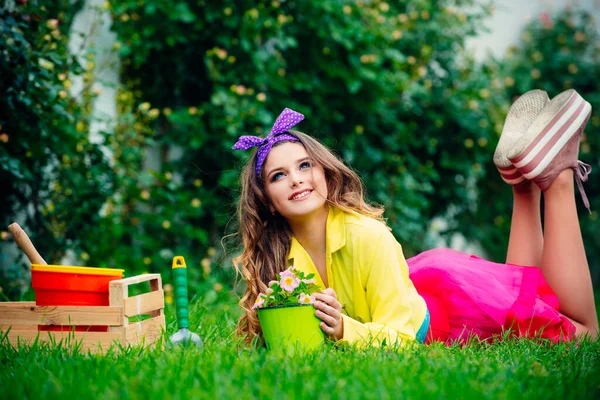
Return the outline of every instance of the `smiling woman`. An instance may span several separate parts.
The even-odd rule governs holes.
[[[498,264],[448,249],[429,250],[409,260],[405,259],[402,249],[382,219],[383,210],[365,203],[361,181],[357,175],[318,141],[300,132],[289,130],[304,118],[300,114],[286,108],[265,139],[244,136],[234,145],[236,149],[260,148],[242,172],[242,191],[238,209],[244,252],[233,262],[249,285],[239,304],[245,312],[238,324],[238,333],[246,336],[248,343],[261,334],[261,328],[253,305],[272,279],[290,266],[308,275],[314,274],[316,283],[326,289],[314,295],[316,312],[321,328],[332,340],[364,345],[421,343],[433,341],[465,341],[474,336],[484,339],[499,337],[507,330],[518,336],[538,336],[558,341],[586,335],[596,336],[598,328],[590,280],[575,213],[572,165],[579,165],[569,158],[552,181],[544,181],[547,231],[542,260],[528,256],[542,254],[537,241],[540,191],[531,182],[523,181],[514,189],[516,222],[511,235],[515,240],[526,232],[528,236],[511,242],[507,264]],[[506,127],[522,126],[521,119],[532,120],[538,115],[549,120],[570,92],[553,100],[552,107],[533,109],[527,105],[543,94],[533,90],[515,104],[528,109],[510,114]],[[583,132],[585,122],[568,122],[572,132]],[[556,242],[572,243],[562,252]],[[565,284],[564,273],[577,277]],[[551,288],[544,278],[555,282]],[[545,120],[533,126],[546,126]],[[559,299],[565,314],[559,312]],[[509,136],[500,142],[505,146]],[[520,265],[540,265],[540,268]]]
[[[238,332],[245,335],[248,342],[262,333],[256,313],[252,308],[257,296],[267,288],[266,284],[289,266],[292,247],[301,248],[307,262],[303,262],[298,258],[297,268],[308,273],[316,273],[318,281],[328,288],[316,295],[317,316],[322,320],[321,327],[326,333],[342,339],[341,306],[334,289],[330,287],[330,260],[327,256],[326,229],[327,221],[333,214],[328,211],[332,209],[381,221],[382,209],[369,205],[364,201],[362,183],[356,174],[315,139],[290,128],[302,120],[304,116],[286,108],[276,122],[270,134],[265,139],[242,136],[235,145],[233,149],[247,149],[255,146],[259,147],[253,159],[242,172],[242,191],[238,208],[244,252],[233,261],[249,284],[240,304],[245,313],[238,324]]]
[[[251,142],[260,147],[254,160],[248,164],[242,176],[242,194],[238,210],[244,243],[244,252],[235,262],[249,284],[240,305],[246,312],[238,325],[239,333],[246,334],[249,341],[262,333],[253,307],[256,297],[267,288],[265,284],[290,265],[308,274],[314,274],[318,284],[327,289],[315,295],[316,316],[321,320],[321,328],[333,339],[351,342],[370,341],[369,337],[395,342],[414,341],[416,332],[427,319],[427,307],[408,277],[408,270],[400,249],[381,219],[382,209],[368,205],[364,200],[362,184],[358,176],[318,141],[300,132],[287,130],[301,120],[294,111],[286,109],[275,124],[273,131],[266,139],[241,137],[234,149]],[[378,249],[382,238],[390,248]],[[377,260],[373,258],[378,252],[384,256]]]

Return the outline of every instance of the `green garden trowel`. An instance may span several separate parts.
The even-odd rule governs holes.
[[[174,292],[177,320],[179,329],[170,339],[171,343],[175,345],[184,344],[191,342],[198,347],[204,345],[198,334],[189,331],[189,321],[187,271],[185,260],[183,256],[177,256],[173,258],[172,265]]]

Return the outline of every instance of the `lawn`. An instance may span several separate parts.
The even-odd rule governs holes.
[[[0,346],[0,399],[42,398],[46,399],[89,398],[110,399],[217,398],[361,398],[501,398],[558,398],[591,399],[600,397],[600,341],[553,345],[525,340],[512,340],[497,344],[474,343],[463,347],[419,346],[398,352],[373,348],[365,350],[339,348],[329,344],[319,352],[289,357],[243,346],[233,333],[239,311],[233,298],[223,294],[217,302],[194,301],[191,308],[191,329],[201,335],[206,344],[202,348],[150,349],[135,348],[123,352],[111,351],[105,356],[87,354],[50,345],[14,350],[3,341]],[[167,310],[167,337],[175,332],[174,310],[170,306]]]

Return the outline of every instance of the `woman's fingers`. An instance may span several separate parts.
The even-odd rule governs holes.
[[[330,329],[323,329],[328,333],[332,333],[341,321],[341,304],[333,297],[329,295],[325,294],[317,294],[315,297],[317,301],[315,303],[315,307],[317,310],[315,314],[318,318],[322,320]]]
[[[336,330],[332,327],[323,322],[321,322],[320,325],[321,329],[326,333],[329,335],[333,335],[335,331]]]
[[[338,321],[335,316],[326,313],[320,310],[317,310],[315,314],[319,319],[320,319],[326,324],[331,327],[334,327],[337,323]]]
[[[342,307],[336,297],[323,293],[318,293],[316,294],[315,295],[315,300],[318,300],[314,303],[324,303],[328,306],[335,309],[339,312],[341,312]],[[334,294],[335,296],[335,292],[333,292]]]
[[[319,293],[315,293],[315,303],[314,305],[316,309],[315,315],[321,320],[320,326],[323,331],[335,340],[340,340],[343,336],[343,330],[342,307],[340,303],[337,299],[337,295],[333,289],[328,288]]]
[[[341,307],[338,309],[335,305],[331,305],[324,301],[316,299],[318,300],[315,303],[315,308],[329,315],[335,316],[339,316],[341,313]]]
[[[336,304],[338,301],[332,297],[328,296],[315,296],[315,307],[329,313],[336,309]]]

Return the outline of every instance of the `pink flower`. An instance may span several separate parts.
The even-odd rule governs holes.
[[[301,304],[314,304],[315,300],[314,295],[310,296],[304,293],[301,293],[298,302]]]
[[[299,286],[300,282],[299,278],[294,277],[296,276],[292,274],[290,275],[286,275],[282,278],[280,282],[280,286],[285,290],[289,292],[293,292],[294,289]]]
[[[553,27],[553,23],[549,14],[547,13],[549,12],[542,12],[540,15],[540,20],[545,29],[550,29]]]
[[[46,23],[47,28],[51,29],[55,29],[58,27],[59,23],[60,22],[56,19],[49,19]]]
[[[265,297],[262,293],[258,295],[253,306],[252,305],[252,309],[260,308],[264,305],[265,301]]]
[[[294,268],[295,267],[291,266],[289,268],[281,273],[280,274],[281,279],[283,280],[283,278],[288,277],[288,276],[294,278],[296,277],[295,273],[293,272]]]

